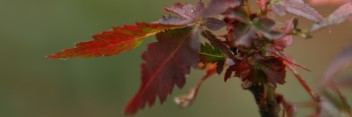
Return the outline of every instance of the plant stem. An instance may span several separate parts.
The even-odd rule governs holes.
[[[292,71],[299,82],[304,88],[315,102],[318,102],[318,98],[314,92],[307,83],[302,77],[291,65],[287,65],[288,68]]]
[[[275,91],[276,87],[265,84],[254,84],[247,88],[253,95],[259,108],[259,110],[261,117],[279,117],[280,107],[276,99]]]

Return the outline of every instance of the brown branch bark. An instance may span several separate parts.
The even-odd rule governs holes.
[[[254,84],[246,88],[248,90],[252,93],[258,106],[261,117],[279,117],[280,109],[280,104],[277,102],[276,97],[275,91],[276,87],[264,84]]]

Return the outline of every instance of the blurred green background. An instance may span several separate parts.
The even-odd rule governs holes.
[[[140,21],[151,22],[160,18],[163,13],[163,6],[170,6],[177,1],[195,3],[195,0],[0,0],[0,101],[0,117],[123,117],[122,110],[140,86],[140,55],[146,47],[146,43],[135,50],[127,52],[117,56],[86,59],[78,58],[66,60],[56,60],[44,58],[49,54],[65,48],[72,47],[74,42],[90,40],[90,35],[98,33],[104,30],[109,30],[113,26],[127,24],[133,24]],[[173,97],[187,92],[190,87],[194,86],[203,73],[194,69],[183,90],[176,89],[163,105],[157,104],[152,108],[148,108],[139,112],[135,117],[239,117],[243,116],[252,117],[259,116],[253,97],[249,92],[241,89],[239,79],[233,78],[225,84],[221,75],[208,80],[203,86],[199,95],[193,106],[185,109],[180,109],[173,103]],[[352,23],[345,23],[314,34],[314,39],[307,39],[295,38],[293,45],[288,48],[286,53],[295,57],[297,62],[311,69],[313,72],[300,71],[308,82],[314,87],[318,85],[321,74],[334,55],[346,46],[352,44]],[[279,87],[279,92],[283,93],[290,101],[296,102],[309,101],[309,96],[288,71],[287,84]],[[338,6],[317,6],[316,8],[326,16]],[[312,111],[308,109],[298,109],[300,117]],[[301,26],[305,27],[311,23],[303,18]],[[153,42],[155,38],[150,38],[146,42]]]

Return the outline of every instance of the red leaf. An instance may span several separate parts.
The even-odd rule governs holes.
[[[204,7],[205,7],[203,2],[201,1],[203,0],[200,0],[197,6],[195,6],[191,4],[184,4],[180,2],[176,3],[173,7],[167,8],[165,8],[165,11],[170,12],[172,12],[181,16],[186,19],[194,20],[198,18],[200,14],[204,11]]]
[[[231,77],[233,73],[236,69],[237,66],[235,65],[231,65],[233,66],[228,67],[226,71],[224,76],[224,80],[225,82]]]
[[[144,38],[154,35],[158,33],[166,30],[180,28],[185,26],[179,25],[180,26],[172,25],[151,24],[145,23],[137,23],[136,26],[127,25],[120,27],[114,27],[112,31],[106,31],[100,34],[93,35],[94,40],[83,42],[78,43],[75,48],[66,49],[60,52],[55,53],[48,56],[50,58],[62,58],[83,57],[87,57],[110,56],[119,54],[127,50],[131,50],[140,45]]]
[[[235,76],[241,78],[243,80],[251,80],[252,74],[251,76],[252,72],[252,65],[249,64],[247,60],[242,60],[240,61],[235,63],[236,67],[235,72]]]
[[[272,19],[264,17],[259,17],[253,20],[254,24],[253,26],[257,32],[261,33],[263,36],[270,40],[276,40],[282,38],[289,33],[294,29],[294,22],[296,19],[297,18],[293,18],[287,21],[283,26],[278,29],[275,29],[275,21]]]
[[[206,20],[205,25],[208,29],[215,31],[220,29],[226,26],[226,23],[223,21],[216,18],[206,18],[208,19],[204,19]]]
[[[224,68],[225,62],[225,60],[222,60],[216,63],[217,66],[216,71],[218,74],[221,74]]]
[[[274,46],[272,47],[278,51],[284,51],[284,50],[287,46],[291,45],[292,41],[292,35],[286,35],[281,38],[275,41],[272,46]]]
[[[235,39],[234,43],[237,47],[238,46],[250,47],[253,42],[255,39],[256,34],[257,32],[255,28],[253,26],[245,24],[240,24],[231,31],[228,33],[231,33],[233,37],[231,37]]]
[[[269,54],[272,54],[277,57],[284,61],[285,64],[287,65],[291,65],[299,67],[307,71],[312,71],[307,68],[295,62],[294,58],[289,56],[285,55],[282,53],[278,51],[274,52],[275,51],[267,51],[271,53]]]
[[[148,45],[148,50],[141,56],[146,62],[142,64],[141,69],[142,67],[142,83],[140,88],[138,92],[130,102],[127,106],[124,111],[126,115],[131,115],[135,114],[138,110],[144,108],[148,103],[150,107],[153,105],[157,97],[159,97],[161,103],[165,102],[167,96],[172,92],[174,85],[177,85],[181,89],[185,83],[186,76],[190,73],[190,69],[192,65],[196,65],[199,60],[200,44],[198,41],[198,32],[193,30],[189,27],[185,28],[167,31],[156,35],[158,42],[155,42]]]
[[[170,15],[165,15],[167,16],[163,16],[163,18],[158,20],[158,21],[154,23],[157,23],[165,25],[191,25],[195,22],[192,20],[191,20],[184,18],[174,16]]]
[[[319,30],[323,28],[324,28],[337,24],[339,24],[345,21],[350,17],[352,17],[352,2],[349,2],[341,6],[335,11],[325,20],[320,24],[316,24],[311,27],[310,31],[313,31],[311,32]]]
[[[258,60],[259,66],[260,68],[266,75],[268,82],[274,84],[272,85],[276,86],[276,84],[283,84],[285,83],[286,69],[285,69],[286,67],[284,63],[281,59],[278,58],[273,56],[268,56],[270,57],[260,58]]]
[[[319,23],[323,20],[323,17],[314,9],[307,4],[302,0],[279,0],[273,4],[272,3],[272,7],[271,5],[273,11],[280,15],[284,15],[286,12],[301,16],[313,21]]]
[[[180,16],[182,17],[167,15],[169,16],[162,16],[164,17],[155,23],[158,23],[168,25],[192,25],[200,18],[200,14],[204,11],[205,7],[203,2],[204,1],[200,0],[197,6],[191,5],[193,4],[184,4],[179,2],[177,3],[173,6],[169,8],[165,8],[165,11],[174,13]]]
[[[205,16],[205,17],[213,15],[222,13],[226,11],[227,9],[231,8],[235,8],[241,5],[243,1],[244,0],[212,0],[209,4],[208,8],[204,11],[203,16]]]
[[[286,64],[286,67],[290,69],[288,70],[291,70],[294,75],[299,82],[304,88],[311,97],[313,101],[314,100],[317,101],[317,96],[315,94],[315,92],[314,92],[303,78],[297,71],[294,67],[289,64]]]
[[[243,80],[243,81],[248,80],[252,81],[254,80],[250,77],[253,77],[252,70],[252,65],[249,64],[247,60],[236,60],[236,62],[234,64],[229,67],[228,68],[225,73],[225,78],[224,76],[225,83],[232,75],[234,71],[235,73],[235,75],[234,76],[239,78]]]

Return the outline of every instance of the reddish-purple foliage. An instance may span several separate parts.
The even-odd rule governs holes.
[[[99,34],[93,35],[93,40],[76,44],[76,47],[68,49],[49,55],[48,58],[63,58],[108,56],[117,55],[127,50],[131,50],[140,45],[144,38],[156,35],[157,41],[149,44],[147,50],[143,53],[142,57],[144,61],[141,66],[141,85],[139,90],[126,107],[124,111],[125,115],[132,115],[137,113],[141,109],[147,106],[153,106],[157,98],[162,104],[175,86],[181,88],[185,85],[186,79],[192,68],[197,69],[206,69],[206,73],[196,86],[186,95],[178,97],[175,100],[180,107],[187,107],[192,104],[203,82],[216,73],[220,74],[224,71],[224,80],[226,81],[233,77],[239,77],[243,82],[243,88],[251,91],[254,95],[260,110],[262,116],[277,117],[280,106],[284,108],[283,114],[291,117],[295,116],[295,106],[275,91],[277,86],[285,84],[286,72],[286,68],[292,71],[298,80],[310,95],[315,104],[320,107],[315,115],[320,115],[324,110],[323,103],[332,103],[336,105],[329,93],[314,93],[295,69],[294,66],[309,70],[295,62],[292,57],[283,54],[285,48],[291,45],[294,36],[309,38],[311,33],[330,26],[344,22],[348,18],[352,16],[352,2],[348,2],[340,7],[328,17],[324,18],[315,9],[311,7],[302,0],[256,0],[259,11],[253,11],[249,0],[211,0],[207,7],[204,2],[200,0],[196,6],[178,2],[171,7],[165,8],[165,11],[174,15],[167,15],[155,22],[151,23],[138,23],[135,25],[115,26],[112,31],[105,31]],[[350,63],[351,55],[349,48],[347,51],[339,56],[327,71],[322,86],[328,86],[334,89],[340,98],[342,105],[339,109],[345,111],[349,109],[348,103],[335,85],[340,82],[332,82],[332,77],[344,66],[340,65]],[[282,25],[278,25],[277,20],[273,19],[272,15],[284,15],[288,13],[303,17],[316,23],[309,29],[303,30],[298,27],[298,19],[294,17]],[[351,85],[352,80],[345,80],[347,85]],[[219,36],[218,31],[227,31],[223,34]]]

